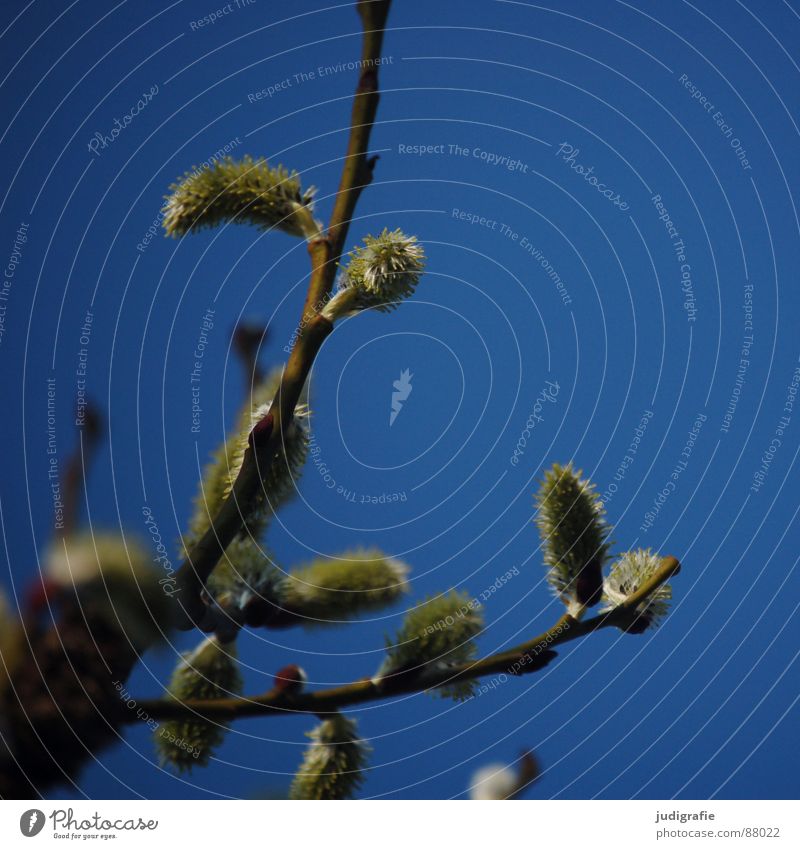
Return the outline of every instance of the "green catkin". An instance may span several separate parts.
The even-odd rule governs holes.
[[[389,311],[395,308],[399,302],[413,293],[424,270],[425,260],[424,252],[414,236],[408,237],[399,230],[391,231],[385,229],[378,237],[366,236],[363,245],[356,248],[349,254],[347,263],[342,272],[339,289],[323,310],[323,315],[333,321],[361,310],[372,308],[381,311]]]
[[[276,369],[258,386],[253,389],[247,403],[239,416],[236,429],[213,453],[211,462],[206,466],[194,503],[194,507],[184,545],[187,550],[204,534],[230,494],[243,463],[251,430],[267,413],[280,382],[281,369]],[[299,404],[282,445],[283,450],[275,456],[254,502],[250,505],[242,535],[247,537],[261,535],[273,513],[289,500],[296,493],[296,483],[308,455],[308,406]]]
[[[281,606],[286,614],[306,626],[333,624],[346,620],[362,612],[381,608],[391,604],[408,591],[407,577],[409,569],[403,562],[387,557],[376,549],[347,551],[335,559],[319,559],[292,571],[283,582],[280,593]]]
[[[326,719],[307,735],[313,740],[305,753],[303,761],[291,785],[289,797],[294,800],[335,800],[351,798],[365,780],[363,774],[370,748],[358,735],[356,722],[340,714],[335,714]]]
[[[407,671],[422,672],[426,667],[441,668],[466,663],[476,657],[477,651],[474,639],[484,628],[482,612],[479,603],[467,594],[453,590],[447,594],[429,598],[417,607],[408,612],[400,629],[393,640],[387,640],[387,656],[376,677],[378,681]],[[445,685],[436,689],[439,694],[460,700],[467,698],[473,693],[474,681],[464,681]]]
[[[545,564],[548,568],[548,581],[556,595],[562,599],[573,615],[579,614],[585,606],[591,606],[599,602],[602,589],[602,568],[608,557],[608,538],[609,530],[602,501],[594,486],[570,465],[564,466],[556,464],[545,473],[535,500],[537,509],[536,521],[542,539]]]
[[[223,643],[214,635],[203,641],[194,651],[181,658],[174,672],[167,691],[167,698],[183,701],[194,699],[212,699],[241,694],[243,685],[236,657],[235,642]],[[194,767],[207,765],[214,749],[224,740],[227,724],[192,718],[166,721],[159,726],[154,733],[155,742],[161,764],[171,766],[181,773]]]
[[[276,228],[299,237],[312,238],[319,233],[319,225],[313,217],[313,188],[303,192],[297,172],[289,172],[281,166],[272,169],[265,160],[246,156],[240,161],[225,157],[204,168],[188,172],[177,182],[170,185],[171,193],[166,196],[166,210],[163,225],[168,235],[179,237],[191,231],[212,227],[228,221],[251,224],[263,229]]]

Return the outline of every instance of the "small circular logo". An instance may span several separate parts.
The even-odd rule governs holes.
[[[41,810],[35,809],[30,809],[22,814],[20,821],[20,829],[23,835],[30,837],[38,835],[45,825],[45,815]]]

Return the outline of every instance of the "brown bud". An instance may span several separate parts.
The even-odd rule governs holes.
[[[276,690],[288,694],[295,694],[301,692],[308,680],[305,671],[299,666],[295,664],[290,664],[280,669],[275,675],[274,684]]]
[[[272,413],[267,413],[253,428],[249,436],[248,441],[251,448],[255,450],[261,449],[266,447],[269,441],[272,431],[274,422]]]
[[[260,348],[267,336],[267,328],[256,323],[243,323],[236,326],[233,336],[233,343],[238,353],[249,360],[254,360],[258,355]]]
[[[587,563],[579,574],[575,582],[576,598],[579,603],[588,607],[596,605],[601,600],[603,589],[603,578],[601,564],[599,560]]]

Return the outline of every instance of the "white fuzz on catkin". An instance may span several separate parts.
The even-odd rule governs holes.
[[[609,575],[604,582],[601,612],[610,612],[623,603],[655,574],[662,564],[662,558],[649,549],[639,549],[623,554],[613,566]],[[672,596],[671,586],[665,582],[646,599],[637,604],[632,613],[632,620],[627,630],[638,632],[657,626],[667,614]]]
[[[323,309],[322,314],[331,321],[371,308],[387,312],[395,307],[399,302],[413,293],[424,270],[425,258],[424,252],[414,236],[407,236],[399,229],[392,231],[385,229],[378,237],[369,236],[365,237],[363,246],[355,248],[349,255],[349,261],[343,270],[338,291]]]

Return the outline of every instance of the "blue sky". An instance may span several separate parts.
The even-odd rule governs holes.
[[[535,748],[546,771],[530,795],[542,798],[791,798],[797,795],[797,498],[800,413],[790,392],[800,353],[796,324],[800,223],[791,187],[798,185],[798,9],[795,3],[573,2],[553,8],[520,2],[424,3],[406,0],[391,11],[372,148],[381,158],[350,230],[350,245],[386,226],[418,235],[428,254],[428,271],[413,299],[391,315],[361,315],[337,328],[313,368],[313,432],[336,489],[309,464],[295,500],[271,529],[267,541],[285,567],[358,544],[376,545],[413,566],[413,600],[454,586],[480,596],[511,568],[519,573],[489,596],[481,652],[497,652],[544,630],[561,612],[546,588],[531,503],[536,480],[547,463],[575,460],[605,494],[617,552],[640,546],[679,556],[685,568],[674,584],[674,610],[659,630],[642,637],[607,632],[566,646],[546,672],[507,683],[460,706],[419,695],[355,711],[374,751],[363,796],[446,799],[463,793],[475,768]],[[304,245],[292,237],[231,226],[178,241],[147,237],[171,181],[223,148],[284,163],[318,188],[317,213],[329,217],[346,140],[356,72],[341,66],[360,55],[359,21],[351,5],[293,4],[291,20],[265,0],[235,6],[213,23],[197,25],[211,5],[144,1],[100,9],[95,3],[8,3],[0,13],[4,107],[1,254],[14,259],[0,344],[8,413],[3,419],[2,527],[12,596],[33,575],[54,528],[46,470],[46,380],[55,378],[58,450],[66,458],[77,440],[72,420],[80,347],[87,347],[87,390],[107,414],[107,438],[89,477],[84,524],[147,537],[141,508],[150,508],[165,539],[176,539],[186,522],[201,464],[228,428],[244,396],[243,374],[229,346],[231,329],[243,319],[270,323],[264,363],[281,363],[301,306],[309,266]],[[241,797],[278,791],[290,781],[312,720],[296,717],[238,722],[210,768],[180,779],[157,767],[147,731],[135,728],[58,797]],[[318,687],[370,675],[380,663],[384,635],[399,626],[404,605],[338,630],[248,633],[240,642],[249,692],[260,692],[284,663],[300,662]],[[130,681],[130,692],[153,697],[193,635],[180,635],[169,649],[148,656]],[[215,311],[202,371],[200,433],[193,433],[189,374],[206,310]],[[390,427],[392,385],[408,368],[413,390]],[[526,433],[538,396],[555,383],[559,389]],[[80,343],[87,312],[93,314],[90,343]]]

